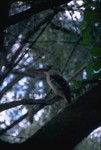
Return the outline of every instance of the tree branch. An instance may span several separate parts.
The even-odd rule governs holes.
[[[71,105],[67,107],[62,111],[60,112],[53,118],[48,122],[30,138],[24,142],[19,144],[11,144],[6,142],[0,141],[0,146],[4,149],[8,149],[13,150],[15,147],[19,149],[20,148],[24,148],[27,146],[28,146],[32,145],[32,149],[34,147],[40,148],[40,144],[42,149],[46,149],[50,148],[55,149],[59,149],[61,146],[63,150],[70,150],[74,148],[81,140],[87,136],[95,129],[101,125],[101,83],[100,83],[91,90],[87,92]]]
[[[0,0],[0,53],[3,55],[5,55],[5,50],[3,53],[4,39],[4,34],[5,34],[4,30],[6,25],[8,21],[9,11],[9,0]]]
[[[25,113],[25,114],[18,119],[16,120],[12,123],[10,123],[12,124],[6,127],[6,128],[1,130],[0,133],[0,135],[2,135],[6,132],[12,128],[24,119],[28,116],[28,112]],[[36,113],[45,106],[41,104],[34,110],[33,114],[34,113],[35,114]]]
[[[57,25],[53,23],[51,23],[51,28],[62,32],[64,33],[68,33],[72,32],[68,29],[66,29],[66,28],[59,25]]]
[[[47,0],[43,1],[37,4],[38,3],[31,5],[33,6],[29,9],[20,13],[14,15],[9,17],[8,23],[6,27],[10,27],[8,26],[13,25],[19,22],[32,16],[33,15],[48,9],[51,9],[55,7],[59,7],[58,6],[63,4],[66,3],[70,2],[70,0],[54,0],[56,1],[52,0]]]
[[[80,67],[79,70],[78,70],[71,76],[67,79],[68,82],[76,78],[87,66],[86,62],[85,64]]]
[[[21,43],[21,46],[19,48],[12,57],[10,62],[9,63],[10,68],[8,70],[8,68],[1,74],[0,75],[0,85],[1,85],[4,79],[5,78],[6,78],[9,73],[14,69],[14,67],[18,66],[17,65],[22,59],[25,55],[27,53],[28,53],[31,48],[33,44],[34,43],[35,43],[37,39],[33,41],[27,50],[25,50],[19,58],[20,59],[17,59],[19,55],[22,51],[24,45],[22,44],[26,43],[29,38],[33,35],[34,35],[35,32],[38,31],[41,26],[46,23],[50,21],[49,20],[53,18],[58,12],[60,10],[57,10],[52,13],[47,15],[43,20],[39,22],[35,28],[28,32],[25,38]],[[42,34],[44,30],[42,29],[40,33]],[[37,37],[39,38],[39,34]]]
[[[19,100],[6,103],[0,105],[0,112],[5,110],[8,109],[21,105],[36,105],[41,104],[46,105],[50,105],[57,101],[61,99],[59,96],[54,96],[54,97],[48,100],[44,99],[36,99],[38,100],[32,99],[23,99]]]
[[[23,76],[23,74],[19,74],[19,76],[17,76],[5,87],[4,88],[1,92],[0,90],[0,100],[4,94],[13,87],[13,85],[19,81]]]

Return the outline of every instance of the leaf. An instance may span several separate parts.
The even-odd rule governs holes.
[[[88,22],[88,24],[99,22],[101,20],[100,13],[99,13],[95,10],[89,10],[91,11],[85,10],[84,16],[84,20]]]
[[[91,55],[94,56],[101,56],[101,48],[99,47],[95,47],[91,49]]]
[[[93,74],[92,77],[94,79],[101,79],[101,70],[98,72]]]
[[[88,62],[87,73],[87,77],[90,77],[93,73],[93,63],[91,61],[89,64]]]
[[[89,28],[84,32],[83,37],[83,44],[87,44],[87,45],[92,41],[92,37],[90,31],[92,30]]]
[[[87,21],[84,20],[80,25],[81,30],[82,29],[85,29],[87,26]]]
[[[97,60],[93,63],[93,68],[95,71],[99,71],[101,68],[101,60],[99,59]]]
[[[79,87],[81,83],[81,81],[79,80],[73,80],[73,86],[75,87]]]

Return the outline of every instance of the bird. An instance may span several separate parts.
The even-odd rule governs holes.
[[[44,72],[46,74],[46,78],[49,85],[56,95],[57,95],[61,97],[67,102],[68,100],[68,103],[71,103],[71,94],[70,87],[68,83],[61,75],[58,71],[51,69],[48,70]]]
[[[42,70],[46,76],[46,79],[49,85],[56,95],[62,97],[66,102],[71,103],[71,91],[70,87],[68,83],[57,70],[52,69],[52,67],[48,66],[50,67],[45,68],[47,69],[42,69]]]

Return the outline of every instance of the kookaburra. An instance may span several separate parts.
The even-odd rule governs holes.
[[[61,97],[67,102],[68,100],[68,103],[71,103],[71,94],[70,87],[67,81],[63,78],[59,72],[55,70],[50,67],[46,68],[48,69],[42,69],[42,73],[43,71],[46,75],[46,78],[49,85],[56,95],[60,96]]]

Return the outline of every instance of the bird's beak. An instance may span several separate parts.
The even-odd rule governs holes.
[[[37,73],[45,73],[45,74],[53,67],[50,66],[45,67],[47,68],[37,69],[34,71]]]
[[[35,72],[38,73],[45,73],[47,71],[44,67],[44,69],[36,69]]]

